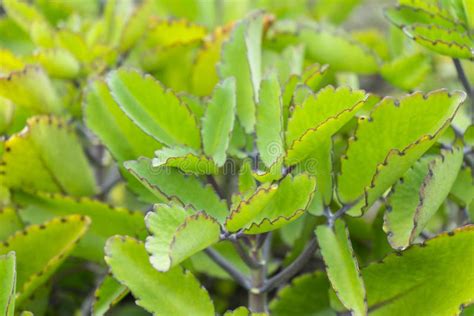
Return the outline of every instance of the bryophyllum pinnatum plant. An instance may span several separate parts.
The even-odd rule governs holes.
[[[474,306],[474,271],[473,92],[470,83],[474,78],[474,3],[469,0],[400,0],[379,11],[375,1],[333,0],[287,2],[278,0],[255,1],[85,0],[2,0],[0,20],[0,131],[3,136],[0,148],[0,315],[278,315],[472,315]],[[359,25],[372,12],[378,28]]]

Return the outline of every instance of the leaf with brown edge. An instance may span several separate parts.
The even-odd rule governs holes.
[[[91,224],[88,231],[74,249],[73,255],[95,262],[103,263],[104,254],[103,250],[106,240],[110,237],[117,234],[125,234],[144,239],[146,235],[146,228],[143,220],[144,214],[139,211],[134,211],[121,207],[114,207],[101,201],[84,197],[77,199],[69,196],[58,194],[52,194],[41,192],[19,192],[14,194],[14,200],[22,207],[20,211],[20,216],[24,221],[35,224],[39,224],[55,217],[64,216],[75,214],[86,216],[91,219]]]
[[[166,147],[155,152],[155,158],[152,159],[152,167],[159,167],[163,166],[170,167],[174,167],[186,173],[198,175],[213,175],[219,173],[219,168],[211,158],[198,153],[190,148],[178,147],[171,148]]]
[[[14,250],[4,255],[0,255],[0,312],[5,316],[13,316],[15,309],[15,303],[16,281],[16,256]]]
[[[124,285],[120,283],[111,276],[110,275],[106,275],[97,288],[94,293],[94,303],[93,301],[91,312],[93,316],[102,316],[106,314],[110,309],[121,301],[129,292],[128,288]]]
[[[17,210],[11,207],[5,207],[0,210],[0,242],[15,232],[23,228],[23,224],[17,212]]]
[[[317,93],[308,95],[301,104],[297,104],[288,122],[288,127],[286,133],[286,143],[288,147],[287,153],[285,159],[286,165],[293,165],[302,161],[308,157],[314,149],[319,147],[322,142],[325,142],[354,116],[359,108],[363,105],[368,96],[361,90],[355,90],[345,87],[336,89],[331,86],[328,86]]]
[[[150,159],[144,158],[140,158],[135,161],[129,161],[125,163],[125,167],[160,200],[175,200],[179,201],[184,205],[191,205],[198,211],[203,210],[208,214],[216,218],[219,222],[223,222],[228,214],[226,203],[220,199],[214,190],[209,185],[205,185],[197,178],[193,176],[186,176],[174,168],[164,167],[153,167]]]
[[[72,127],[64,119],[50,116],[36,116],[28,119],[26,127],[20,132],[10,137],[5,143],[5,152],[2,156],[0,170],[3,171],[2,179],[7,187],[14,190],[27,190],[65,193],[75,196],[84,196],[96,194],[97,188],[93,171],[87,160],[80,142]]]
[[[270,231],[278,228],[296,219],[304,213],[311,199],[316,188],[316,182],[314,178],[306,174],[300,174],[296,176],[287,175],[279,184],[275,184],[268,187],[259,187],[252,196],[240,202],[238,206],[230,212],[225,223],[226,228],[232,232],[242,229],[249,234],[257,234]]]
[[[52,83],[42,68],[35,66],[26,66],[23,70],[10,73],[9,76],[4,77],[0,77],[0,96],[11,100],[16,105],[30,110],[34,113],[41,114],[46,114],[51,113],[56,114],[60,114],[65,111],[60,98]]]
[[[31,295],[37,287],[43,284],[56,270],[71,252],[74,248],[78,240],[85,234],[90,223],[90,219],[86,217],[77,215],[73,215],[65,217],[58,217],[39,225],[32,225],[23,230],[18,232],[11,236],[0,245],[0,254],[5,254],[11,251],[15,251],[17,260],[17,290],[16,299],[17,305],[21,305],[23,301]]]
[[[158,141],[169,146],[188,146],[194,149],[200,149],[201,145],[201,137],[196,117],[189,109],[171,90],[167,89],[158,81],[149,75],[143,75],[137,71],[131,70],[127,70],[122,68],[109,73],[107,83],[115,100],[130,119],[142,129],[146,133],[153,137]]]
[[[160,204],[156,204],[153,212],[148,213],[145,219],[148,229],[151,234],[146,240],[145,247],[150,255],[150,263],[159,271],[165,272],[178,265],[187,258],[219,241],[220,237],[220,226],[217,221],[203,212],[195,213],[194,209],[184,208],[174,203],[170,205]]]
[[[467,33],[462,33],[449,29],[442,28],[435,25],[416,25],[402,27],[404,32],[404,33],[419,44],[434,52],[456,58],[474,59],[474,43]]]
[[[463,306],[472,304],[474,297],[474,289],[472,285],[474,281],[474,258],[472,254],[474,250],[474,225],[469,225],[455,229],[451,232],[441,234],[420,244],[413,245],[404,251],[391,254],[384,258],[382,262],[371,264],[362,270],[362,275],[366,286],[368,305],[372,315],[378,316],[415,315],[458,315]]]
[[[349,144],[346,154],[341,160],[341,173],[338,177],[338,196],[340,201],[346,204],[355,204],[349,212],[350,215],[359,215],[378,198],[406,172],[413,163],[417,160],[434,144],[441,133],[450,123],[460,105],[465,100],[465,94],[461,92],[448,93],[444,90],[439,90],[426,94],[417,92],[398,100],[391,98],[386,98],[379,102],[371,113],[369,118],[359,117],[358,125],[354,138]]]
[[[168,315],[185,316],[189,315],[204,316],[210,316],[215,314],[214,307],[207,291],[201,286],[196,278],[189,272],[184,270],[180,267],[176,267],[164,273],[156,270],[151,264],[147,253],[143,244],[137,240],[127,236],[114,236],[109,239],[105,247],[106,256],[105,260],[111,269],[112,273],[117,280],[128,287],[133,295],[136,299],[136,304],[142,307],[148,311],[160,315]]]

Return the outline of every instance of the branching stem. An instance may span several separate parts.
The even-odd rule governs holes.
[[[453,62],[455,66],[457,72],[458,78],[463,86],[467,94],[471,101],[471,122],[474,122],[474,104],[473,91],[462,66],[461,62],[457,58],[453,58]]]
[[[221,256],[218,252],[211,248],[206,248],[205,252],[210,258],[224,270],[240,285],[249,291],[251,287],[250,280],[244,275],[231,263]]]

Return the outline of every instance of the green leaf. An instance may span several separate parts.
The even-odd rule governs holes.
[[[180,44],[185,44],[199,40],[205,37],[207,32],[205,27],[201,25],[191,23],[184,19],[168,20],[164,19],[160,19],[154,21],[147,32],[144,41],[144,45],[147,47],[168,46],[172,46]]]
[[[145,158],[141,158],[135,161],[129,161],[125,163],[125,167],[143,184],[156,196],[162,200],[167,200],[176,199],[184,205],[190,204],[197,210],[203,210],[208,214],[216,218],[219,222],[223,222],[228,213],[226,203],[220,199],[210,186],[204,186],[197,178],[190,176],[186,177],[177,170],[172,168],[164,167],[153,168],[150,160]]]
[[[164,148],[155,152],[155,157],[152,161],[152,167],[158,167],[162,166],[175,167],[184,172],[198,175],[209,174],[217,174],[219,170],[218,166],[209,158],[203,155],[200,155],[190,148],[176,147],[174,148]]]
[[[0,297],[0,311],[2,315],[9,316],[13,316],[15,309],[15,302],[16,280],[16,269],[15,265],[16,259],[14,250],[4,255],[0,255],[0,290],[1,288]]]
[[[103,250],[106,240],[110,237],[116,234],[125,234],[137,237],[143,239],[146,235],[146,228],[143,219],[143,213],[139,211],[133,211],[120,207],[115,207],[96,200],[90,199],[85,197],[78,199],[59,194],[52,194],[39,192],[31,193],[21,192],[14,195],[14,199],[23,207],[20,211],[21,218],[27,222],[38,224],[55,217],[64,216],[75,214],[86,216],[91,219],[91,224],[88,231],[75,248],[73,255],[97,262],[103,263],[103,258],[104,254]]]
[[[242,306],[237,308],[232,311],[226,311],[224,314],[224,316],[265,316],[269,314],[265,313],[254,313],[250,311],[247,307]]]
[[[49,278],[72,251],[76,243],[84,234],[89,226],[90,220],[85,217],[77,215],[73,215],[66,217],[57,218],[40,225],[31,225],[24,230],[18,232],[10,237],[0,245],[0,254],[5,254],[11,251],[15,251],[16,255],[17,277],[17,285],[16,304],[19,305],[32,294],[34,290],[44,283]]]
[[[360,274],[358,263],[354,254],[345,223],[341,220],[336,220],[333,228],[322,225],[318,226],[315,231],[324,261],[326,265],[326,271],[333,287],[338,297],[347,309],[352,311],[353,315],[367,315],[366,292],[364,286],[364,282]]]
[[[196,118],[186,105],[182,103],[176,95],[170,90],[168,90],[152,77],[149,74],[144,76],[138,72],[131,70],[120,69],[109,73],[107,82],[114,98],[125,113],[145,132],[160,142],[170,146],[177,146],[184,145],[195,149],[199,149],[201,145],[201,139]]]
[[[256,190],[257,186],[256,182],[253,176],[252,175],[252,163],[250,159],[245,159],[247,160],[244,160],[242,165],[239,171],[239,177],[238,181],[239,193],[243,195],[248,195],[246,194],[251,193]]]
[[[10,73],[9,76],[4,77],[0,77],[0,96],[11,100],[16,105],[30,110],[35,113],[49,113],[60,114],[65,111],[58,94],[43,69],[36,66],[28,66],[23,69],[25,70]]]
[[[36,62],[42,65],[42,66],[51,77],[66,79],[70,79],[74,78],[78,76],[80,71],[80,64],[71,53],[66,50],[62,49],[43,49],[35,51],[33,58]]]
[[[474,270],[470,267],[474,266],[474,258],[472,254],[474,242],[474,226],[470,225],[459,228],[452,232],[442,234],[421,244],[413,246],[402,252],[387,256],[381,263],[372,264],[361,271],[366,285],[368,305],[372,315],[394,316],[399,315],[458,315],[461,307],[472,303],[474,292],[472,285],[474,281]]]
[[[254,129],[256,119],[255,112],[255,105],[259,97],[258,91],[261,78],[261,46],[263,26],[263,17],[261,12],[255,12],[237,23],[230,34],[230,38],[223,43],[220,62],[217,67],[220,78],[234,77],[236,81],[236,105],[237,115],[243,128],[247,133],[251,133]]]
[[[305,46],[309,58],[322,64],[329,64],[332,70],[340,71],[353,72],[363,74],[368,74],[375,73],[378,69],[378,59],[375,53],[367,47],[353,39],[347,34],[314,24],[309,24],[301,26],[297,36]]]
[[[26,128],[21,132],[14,135],[5,142],[5,152],[2,157],[2,164],[0,168],[3,173],[4,184],[13,189],[67,193],[76,196],[93,195],[97,189],[92,169],[89,165],[81,146],[72,126],[68,125],[63,119],[49,116],[37,116],[28,119]]]
[[[154,151],[162,147],[162,145],[144,132],[128,118],[113,99],[108,90],[105,82],[99,79],[94,81],[89,84],[85,98],[84,109],[84,119],[86,124],[101,140],[119,163],[142,156],[152,156]]]
[[[149,21],[149,17],[151,13],[152,9],[153,2],[148,0],[144,0],[141,4],[134,8],[133,12],[125,24],[119,40],[118,48],[121,52],[125,52],[130,50],[143,35],[146,31]]]
[[[472,41],[467,33],[461,33],[451,29],[447,29],[433,25],[413,25],[411,26],[406,26],[402,29],[406,35],[421,45],[431,50],[440,54],[450,56],[456,58],[463,58],[470,59],[474,58],[474,42]]]
[[[16,210],[10,207],[6,207],[0,210],[0,241],[5,239],[16,231],[22,229],[23,225],[20,219]]]
[[[380,70],[382,77],[396,87],[406,90],[412,90],[421,84],[431,69],[430,60],[424,53],[414,53],[412,54],[399,56],[393,60],[382,65]]]
[[[267,167],[269,167],[275,163],[284,152],[283,133],[282,108],[282,101],[280,87],[277,76],[275,73],[261,81],[259,97],[260,98],[256,109],[256,142],[258,150],[259,150],[260,158]]]
[[[226,153],[230,140],[232,131],[234,126],[234,122],[236,102],[236,88],[234,78],[227,78],[215,87],[212,98],[207,105],[206,111],[202,119],[202,135],[204,152],[214,160],[218,166],[224,165],[226,158]]]
[[[326,316],[334,316],[337,314],[331,308],[329,304],[329,295],[328,293],[330,285],[327,276],[321,272],[315,272],[317,273],[305,274],[299,276],[292,280],[291,284],[287,285],[278,291],[276,298],[270,303],[270,308],[272,315],[279,316],[290,316],[294,315],[305,316],[311,316],[315,315]]]
[[[148,213],[145,219],[148,229],[151,234],[147,239],[145,246],[150,255],[150,263],[159,271],[165,272],[178,265],[183,261],[198,252],[219,241],[220,235],[220,225],[216,220],[201,212],[194,214],[194,210],[186,209],[178,205],[155,204],[154,212]]]
[[[283,170],[284,166],[283,165],[284,161],[283,157],[280,157],[279,159],[274,162],[271,166],[264,171],[260,170],[252,171],[252,175],[254,179],[261,183],[265,183],[272,182],[278,180],[280,180],[283,176]]]
[[[116,236],[109,239],[105,248],[106,254],[106,261],[110,267],[115,278],[128,287],[135,298],[137,299],[136,304],[157,315],[201,315],[209,316],[214,315],[214,307],[207,292],[190,272],[185,272],[179,266],[165,273],[157,271],[150,263],[144,245],[140,242],[130,237],[124,236]]]
[[[466,19],[471,30],[474,29],[474,4],[472,1],[466,0],[462,0],[464,10],[466,18]]]
[[[109,275],[106,275],[99,286],[94,293],[94,301],[92,307],[92,316],[102,316],[106,314],[110,309],[124,298],[129,292],[128,288],[120,283]]]
[[[253,195],[249,198],[240,202],[238,206],[230,212],[225,223],[226,228],[232,232],[242,229],[249,234],[258,234],[276,229],[298,218],[303,214],[311,199],[316,186],[316,182],[314,178],[306,174],[301,174],[293,177],[289,176],[285,177],[278,185],[264,186],[257,189]]]
[[[459,171],[463,160],[463,151],[459,148],[455,148],[452,152],[448,151],[441,152],[441,155],[430,159],[423,159],[415,164],[412,169],[408,170],[399,183],[395,184],[390,194],[387,199],[387,205],[384,221],[384,229],[388,235],[388,239],[392,247],[400,250],[405,248],[415,240],[431,218],[436,212],[445,200],[449,193]]]
[[[287,165],[293,165],[302,161],[310,155],[314,149],[320,147],[321,143],[329,141],[331,136],[335,133],[353,117],[357,111],[364,103],[368,96],[361,90],[352,90],[346,87],[336,89],[332,86],[328,86],[317,93],[308,95],[301,104],[296,106],[288,122],[288,127],[286,133],[286,143],[288,147],[286,159]]]
[[[455,181],[451,190],[451,195],[460,205],[464,207],[468,207],[472,202],[474,198],[474,180],[472,170],[472,168],[466,166],[466,167],[462,168],[459,173]]]
[[[37,21],[46,22],[44,16],[33,6],[23,1],[17,0],[4,0],[2,5],[9,17],[11,17],[25,32],[29,32],[33,22]]]
[[[403,175],[415,161],[419,159],[435,142],[449,124],[465,97],[464,93],[460,92],[449,93],[443,90],[439,90],[426,94],[418,92],[398,100],[389,97],[382,100],[371,113],[370,118],[360,117],[354,139],[350,143],[346,152],[346,156],[341,159],[341,173],[338,177],[338,197],[344,203],[359,202],[349,213],[356,216],[364,209],[369,206]],[[365,201],[361,200],[365,194]]]

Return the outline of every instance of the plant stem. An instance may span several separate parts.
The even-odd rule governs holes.
[[[260,290],[261,287],[265,284],[266,280],[267,266],[266,261],[262,256],[262,250],[261,245],[257,244],[257,240],[255,240],[255,247],[251,251],[251,256],[255,262],[259,263],[259,267],[251,269],[251,288],[249,291],[248,305],[251,312],[258,313],[268,313],[267,302],[267,293]]]
[[[316,238],[313,237],[300,255],[287,267],[279,273],[270,279],[260,288],[260,292],[267,292],[279,286],[284,283],[292,277],[301,270],[306,263],[310,260],[314,253],[317,247],[317,243]]]
[[[248,266],[252,269],[257,269],[261,267],[261,262],[255,260],[254,258],[250,256],[246,250],[242,245],[239,240],[232,240],[232,242],[237,252],[241,258],[246,264]]]
[[[238,271],[236,267],[219,254],[218,252],[211,248],[208,248],[204,250],[207,255],[217,264],[224,270],[239,284],[246,289],[250,291],[251,285],[249,279],[239,271]]]
[[[473,91],[468,80],[461,63],[458,58],[453,58],[453,62],[455,66],[457,73],[458,77],[471,101],[471,122],[474,122],[474,104]]]

